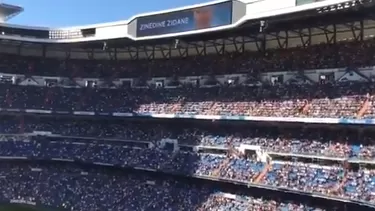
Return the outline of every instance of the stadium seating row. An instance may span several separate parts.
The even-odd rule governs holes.
[[[208,185],[193,185],[166,178],[162,179],[135,173],[124,174],[120,172],[103,169],[91,168],[60,164],[33,164],[7,163],[1,162],[0,167],[1,201],[10,201],[14,203],[23,203],[33,205],[40,205],[67,210],[93,211],[110,210],[137,211],[143,210],[148,211],[158,210],[163,211],[198,211],[221,210],[235,211],[242,210],[270,211],[277,210],[291,210],[295,211],[316,210],[309,206],[290,202],[285,202],[252,197],[248,195],[224,193]]]
[[[71,60],[43,59],[39,57],[22,57],[15,55],[6,55],[4,54],[0,56],[0,72],[48,76],[84,77],[89,78],[137,78],[141,76],[154,77],[203,75],[212,74],[218,75],[222,74],[245,73],[256,74],[260,72],[281,71],[296,71],[312,69],[363,67],[374,66],[373,56],[375,52],[373,51],[374,42],[373,38],[362,42],[343,42],[336,45],[324,44],[316,45],[308,47],[301,47],[286,49],[269,50],[266,54],[259,52],[232,53],[228,55],[217,55],[197,56],[185,58],[177,58],[165,60],[127,60],[123,61],[101,60]]]
[[[0,108],[7,109],[34,109],[65,112],[82,111],[87,112],[110,113],[115,112],[144,114],[176,114],[199,115],[246,116],[289,117],[343,118],[374,118],[373,87],[372,83],[349,82],[345,83],[312,85],[291,85],[252,87],[202,88],[187,88],[155,90],[151,89],[122,89],[116,90],[112,89],[70,88],[25,86],[9,85],[0,85]]]
[[[187,124],[183,126],[163,123],[101,123],[90,121],[68,119],[55,121],[20,117],[19,119],[3,118],[0,122],[0,157],[10,159],[55,160],[136,168],[211,179],[219,179],[271,188],[293,190],[340,200],[350,200],[375,205],[375,172],[372,168],[355,165],[352,161],[375,161],[375,146],[372,142],[373,131],[366,131],[360,135],[348,129],[340,134],[329,129],[307,129],[302,131],[290,129],[253,127],[206,128]],[[375,118],[373,82],[337,82],[322,84],[295,84],[230,87],[158,89],[107,89],[46,87],[0,84],[0,109],[26,109],[49,110],[71,113],[75,111],[109,113],[117,112],[143,114],[176,114],[199,115],[331,118]],[[261,199],[239,194],[229,194],[204,187],[182,184],[172,180],[156,180],[147,176],[108,174],[103,170],[83,169],[79,167],[32,164],[22,165],[5,164],[0,161],[0,200],[6,201],[17,200],[29,201],[44,205],[82,211],[121,210],[230,210],[281,210],[318,210],[306,205]],[[269,71],[296,71],[327,68],[353,68],[374,66],[374,39],[363,42],[344,43],[334,46],[324,44],[310,47],[268,51],[266,56],[257,53],[231,54],[224,57],[219,56],[193,57],[186,59],[143,61],[120,61],[116,62],[68,60],[64,61],[7,55],[0,55],[0,72],[15,73],[30,75],[55,75],[71,77],[98,77],[109,78],[129,77],[156,76],[177,76],[211,74],[246,73],[253,75]],[[313,156],[323,156],[327,159],[342,159],[344,163],[314,164],[309,161],[291,160],[280,153],[295,154],[302,157]],[[257,159],[257,154],[237,152],[237,148],[245,144],[257,147],[271,157],[265,161]],[[178,142],[179,149],[169,148],[162,144],[163,139]],[[225,148],[222,152],[211,148]]]
[[[284,188],[291,190],[301,191],[317,195],[334,197],[343,200],[352,200],[371,204],[375,203],[373,179],[375,180],[374,170],[362,167],[358,169],[352,168],[345,165],[321,165],[304,162],[276,160],[270,160],[265,163],[255,160],[254,155],[246,154],[239,155],[231,153],[223,154],[217,153],[186,151],[181,149],[180,151],[170,150],[154,145],[133,144],[129,145],[124,142],[109,142],[91,141],[75,139],[42,137],[6,136],[0,142],[0,156],[7,158],[11,157],[20,159],[25,158],[41,160],[52,160],[77,161],[85,163],[105,165],[113,165],[123,167],[129,167],[182,175],[188,175],[212,179],[223,179],[228,181],[259,185],[267,187]]]
[[[180,146],[201,146],[221,148],[237,148],[245,144],[247,145],[258,146],[264,151],[270,154],[288,153],[306,157],[311,156],[322,156],[328,159],[345,159],[367,161],[374,161],[375,157],[375,147],[372,140],[374,134],[371,130],[365,131],[360,134],[354,130],[333,130],[321,128],[314,128],[299,130],[266,126],[242,125],[236,124],[232,126],[228,125],[223,126],[219,123],[209,126],[203,126],[199,125],[195,122],[190,122],[178,123],[174,121],[170,122],[116,122],[104,123],[92,120],[52,119],[43,119],[27,118],[21,119],[5,117],[0,122],[2,126],[0,129],[0,134],[8,134],[31,133],[38,131],[48,132],[54,135],[69,137],[82,137],[106,140],[116,140],[136,142],[137,144],[154,143],[166,139],[176,140]],[[180,127],[183,123],[184,127]],[[220,130],[216,130],[219,126]]]

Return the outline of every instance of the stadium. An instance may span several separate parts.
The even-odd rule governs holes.
[[[375,6],[373,0],[233,0],[219,1],[138,15],[122,21],[64,28],[31,27],[9,24],[8,20],[23,12],[23,7],[0,3],[0,148],[0,211],[327,211],[375,210],[375,204],[375,83]]]

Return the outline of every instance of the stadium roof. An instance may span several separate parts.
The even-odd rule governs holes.
[[[6,4],[4,3],[0,3],[0,22],[4,22],[8,20],[22,12],[23,12],[24,9],[21,7],[13,5]]]
[[[73,33],[71,37],[64,37],[66,31],[53,29],[39,29],[22,26],[17,27],[7,24],[0,24],[0,36],[5,38],[0,39],[1,52],[21,54],[32,49],[35,55],[50,57],[83,58],[91,59],[96,58],[114,59],[121,58],[133,59],[144,58],[152,59],[161,58],[183,57],[216,53],[221,54],[234,51],[243,52],[244,50],[263,51],[267,48],[286,48],[296,46],[304,46],[321,42],[336,42],[346,38],[363,39],[368,35],[375,35],[375,17],[373,13],[375,5],[371,0],[365,0],[366,4],[356,2],[362,0],[358,0],[347,7],[343,4],[336,4],[329,7],[319,7],[314,9],[304,10],[272,16],[246,19],[233,27],[196,34],[186,34],[175,36],[167,36],[141,40],[136,40],[137,21],[126,25],[110,26],[88,29],[76,29],[66,32]],[[260,21],[267,21],[267,30],[260,31]],[[63,35],[62,37],[53,37],[54,33]],[[70,41],[75,39],[82,40],[87,38],[87,41]],[[111,36],[117,33],[121,36]],[[104,39],[107,36],[111,38]],[[52,42],[57,40],[60,42]]]
[[[316,11],[303,12],[299,13],[282,15],[283,16],[272,17],[268,19],[269,23],[268,30],[264,34],[274,34],[278,32],[288,30],[293,31],[298,34],[298,30],[306,28],[320,28],[334,24],[347,24],[357,20],[371,19],[375,19],[372,15],[373,8],[364,8],[361,10],[344,10],[340,12],[328,13],[321,13],[317,14]],[[242,39],[244,35],[249,42],[256,41],[262,33],[259,32],[259,19],[249,21],[234,29],[211,32],[202,34],[181,36],[178,38],[180,42],[180,47],[186,44],[193,48],[196,47],[211,46],[229,44],[236,38]],[[176,38],[172,37],[173,38],[151,39],[149,40],[135,41],[125,38],[108,40],[106,41],[109,47],[116,46],[131,46],[135,48],[142,46],[157,46],[162,49],[163,45],[167,49],[169,45],[174,45]],[[63,44],[59,45],[74,46],[78,46],[81,48],[94,49],[102,47],[104,41],[94,41],[90,42],[86,42]],[[324,34],[323,28],[320,32]]]

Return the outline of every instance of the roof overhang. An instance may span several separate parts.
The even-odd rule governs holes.
[[[0,4],[0,22],[4,22],[12,18],[20,13],[24,11],[24,9],[23,8],[18,6],[12,5],[1,3]]]

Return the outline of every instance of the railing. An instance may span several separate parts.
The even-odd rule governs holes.
[[[273,122],[303,123],[326,124],[356,124],[375,125],[375,119],[368,119],[346,118],[320,118],[298,117],[275,117],[253,116],[231,116],[209,115],[182,114],[163,114],[141,113],[105,112],[83,111],[62,110],[56,111],[57,110],[34,109],[1,108],[0,107],[0,112],[18,113],[37,114],[63,115],[82,116],[96,116],[119,117],[123,118],[128,117],[145,117],[167,119],[190,119],[213,120],[243,121],[250,121]]]
[[[248,187],[252,187],[270,190],[283,192],[296,194],[308,196],[317,198],[321,198],[329,200],[339,201],[342,202],[355,204],[368,207],[375,208],[375,204],[372,204],[368,202],[360,200],[350,200],[352,199],[330,194],[324,194],[316,192],[307,191],[303,191],[295,188],[284,187],[280,187],[268,185],[252,183],[248,181],[244,181],[233,179],[221,178],[213,176],[201,175],[193,175],[192,177],[209,180],[218,181],[237,184],[240,185],[245,185]],[[6,157],[0,156],[0,159],[11,160],[25,160],[29,159],[34,160],[39,160],[34,158],[20,157]],[[139,170],[155,172],[159,170],[154,169],[134,168]],[[50,159],[52,160],[70,162],[75,162],[77,161],[60,159]],[[97,165],[110,166],[114,166],[113,164],[99,163],[93,163]],[[124,168],[129,168],[126,166],[121,166]],[[173,175],[181,175],[175,173]],[[80,160],[76,162],[81,162]]]

